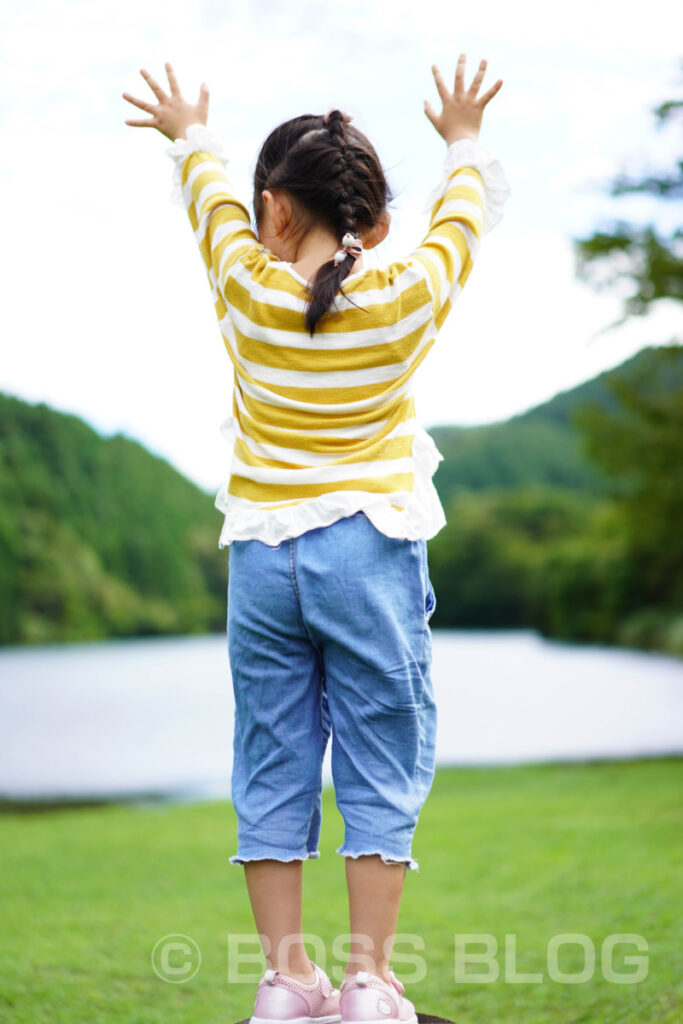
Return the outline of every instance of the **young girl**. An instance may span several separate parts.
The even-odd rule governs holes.
[[[416,418],[411,382],[470,273],[482,236],[498,222],[510,191],[500,161],[477,143],[484,108],[501,87],[501,79],[479,98],[486,60],[465,90],[465,54],[459,55],[452,94],[432,67],[443,110],[438,114],[426,100],[424,112],[447,144],[443,180],[429,198],[430,225],[426,238],[408,257],[374,269],[364,267],[363,253],[388,235],[390,190],[374,147],[341,110],[298,116],[273,129],[260,150],[254,176],[254,207],[258,236],[225,174],[226,155],[207,126],[208,90],[203,83],[196,106],[185,102],[170,64],[166,64],[170,97],[144,69],[141,73],[159,101],[154,105],[123,93],[124,98],[153,117],[125,123],[156,128],[171,141],[176,183],[204,262],[225,346],[234,367],[233,415],[223,426],[232,446],[231,476],[215,499],[225,518],[218,547],[229,546],[227,640],[236,707],[232,798],[238,822],[238,850],[229,863],[244,866],[252,910],[268,967],[258,986],[251,1024],[418,1023],[414,1007],[389,965],[406,869],[419,869],[410,852],[414,831],[434,776],[436,713],[432,683],[430,618],[436,603],[428,572],[426,543],[446,522],[431,479],[441,456]],[[336,802],[345,823],[345,840],[336,852],[345,857],[352,940],[348,965],[339,992],[304,950],[301,917],[302,862],[320,855],[322,764],[330,734]]]

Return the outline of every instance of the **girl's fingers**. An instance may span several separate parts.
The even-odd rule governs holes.
[[[156,124],[154,120],[149,121],[135,120],[126,120],[125,123],[132,126],[152,127],[156,127]]]
[[[145,70],[141,69],[140,73],[145,79],[150,87],[158,98],[160,102],[167,101],[168,98],[153,77]]]
[[[206,123],[208,115],[209,91],[205,83],[202,83],[200,88],[199,99],[196,107],[200,120]]]
[[[437,122],[438,118],[436,113],[431,105],[428,100],[424,100],[424,110],[426,115],[435,127],[437,126]]]
[[[446,104],[450,98],[450,94],[442,78],[440,71],[436,65],[432,65],[432,70],[436,84],[442,103]]]
[[[462,52],[459,56],[456,67],[454,93],[462,92],[464,89],[464,79],[466,59],[466,55]]]
[[[485,59],[480,60],[479,68],[475,75],[468,92],[471,96],[476,96],[478,89],[484,76],[487,63]]]
[[[177,96],[181,95],[175,74],[170,63],[166,63],[165,67],[172,95]]]
[[[144,101],[131,96],[130,94],[124,92],[122,95],[127,100],[134,105],[147,112],[152,112],[152,105]]]
[[[479,100],[478,102],[481,107],[485,106],[501,87],[503,83],[503,81],[499,79]]]

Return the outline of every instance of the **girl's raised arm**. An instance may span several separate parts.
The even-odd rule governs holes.
[[[207,128],[209,89],[202,83],[197,104],[191,105],[183,97],[171,65],[165,64],[170,89],[169,97],[145,69],[140,71],[159,101],[156,105],[135,98],[124,92],[123,97],[136,106],[152,115],[150,120],[125,120],[128,125],[155,128],[174,143],[165,151],[175,162],[176,196],[185,206],[204,262],[219,316],[224,314],[222,292],[229,267],[250,248],[260,244],[251,227],[250,215],[243,203],[236,196],[224,170],[227,161],[218,138]]]
[[[487,62],[483,59],[468,91],[464,87],[465,54],[461,54],[458,61],[453,94],[449,92],[435,64],[432,69],[443,108],[438,115],[426,100],[424,112],[448,145],[442,181],[429,197],[426,210],[430,215],[429,231],[423,241],[411,255],[426,270],[434,307],[434,315],[437,328],[442,325],[469,275],[482,238],[502,218],[503,206],[511,191],[500,162],[494,153],[479,145],[478,138],[484,107],[503,85],[501,78],[480,98],[477,93],[485,72]]]

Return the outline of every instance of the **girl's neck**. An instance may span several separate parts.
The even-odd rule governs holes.
[[[316,262],[311,260],[305,262],[301,261],[294,262],[288,261],[293,270],[312,285],[314,279],[318,269],[325,263],[329,262],[332,256],[328,256]],[[358,257],[349,271],[349,275],[354,274],[363,269],[363,262],[362,257]]]
[[[318,269],[333,258],[334,254],[341,248],[341,237],[338,241],[333,234],[323,227],[313,227],[307,233],[299,245],[293,260],[287,260],[295,271],[305,279],[312,282]],[[361,255],[354,263],[349,272],[351,274],[363,269],[363,259]]]

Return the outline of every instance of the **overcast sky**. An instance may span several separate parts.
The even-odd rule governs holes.
[[[527,0],[463,4],[399,0],[203,2],[104,0],[70,3],[5,0],[0,41],[1,174],[3,214],[0,390],[81,416],[103,435],[121,431],[161,455],[205,489],[215,492],[227,476],[230,454],[218,428],[231,411],[232,369],[220,334],[204,269],[185,211],[170,202],[172,162],[164,152],[169,142],[155,130],[124,125],[125,118],[143,116],[121,97],[123,91],[154,100],[138,70],[145,67],[165,86],[164,61],[172,62],[185,96],[195,103],[202,80],[210,89],[209,121],[231,155],[230,177],[247,205],[251,202],[250,178],[261,141],[276,124],[299,113],[346,108],[375,144],[396,196],[391,233],[372,259],[384,261],[406,254],[420,242],[428,225],[422,211],[426,196],[440,178],[445,146],[422,111],[425,97],[440,110],[430,68],[435,61],[451,85],[459,52],[467,53],[467,86],[482,57],[489,61],[482,92],[500,78],[505,82],[484,113],[480,142],[501,158],[512,192],[502,221],[486,236],[470,278],[416,379],[417,413],[424,425],[488,423],[521,411],[620,362],[647,344],[666,342],[676,334],[680,314],[671,302],[613,332],[599,333],[621,313],[619,295],[595,292],[575,278],[572,241],[620,218],[654,222],[669,232],[681,212],[641,197],[607,198],[608,181],[622,170],[633,176],[668,168],[680,154],[677,126],[657,131],[651,109],[681,92],[680,7],[671,0],[650,0],[647,6],[582,0],[558,8]]]

